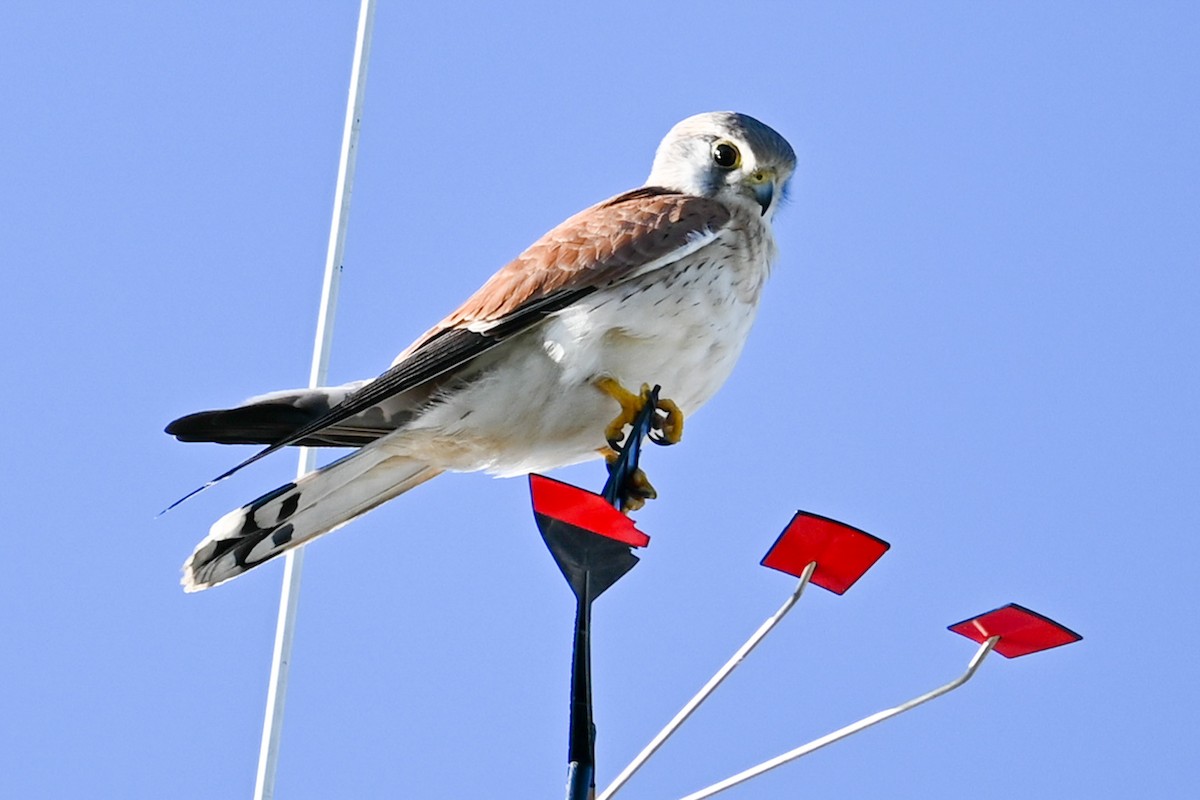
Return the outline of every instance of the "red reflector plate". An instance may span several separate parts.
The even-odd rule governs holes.
[[[949,626],[949,630],[981,643],[993,636],[1001,636],[993,650],[1006,657],[1014,658],[1082,640],[1082,636],[1052,620],[1017,604],[1013,603]]]
[[[536,474],[530,474],[530,487],[535,514],[549,517],[634,547],[644,547],[649,544],[650,538],[635,527],[633,521],[611,505],[601,496],[572,485]]]
[[[761,565],[799,577],[807,565],[814,561],[818,563],[810,582],[839,595],[849,589],[891,547],[888,543],[868,533],[835,520],[806,512],[800,511],[792,519],[762,560]]]

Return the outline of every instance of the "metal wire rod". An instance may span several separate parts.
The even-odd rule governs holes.
[[[667,740],[716,689],[783,618],[794,606],[805,590],[817,565],[815,561],[809,563],[802,572],[798,585],[780,608],[758,628],[755,632],[651,741],[602,793],[596,800],[610,800]]]
[[[348,220],[375,8],[375,0],[362,0],[360,9],[331,225],[309,383],[311,389],[326,383]],[[269,800],[273,797],[304,553],[302,546],[286,553],[283,582],[254,794],[255,800]],[[297,477],[303,476],[315,468],[315,451],[301,447]]]
[[[962,675],[940,687],[892,708],[878,712],[811,742],[760,764],[687,796],[681,800],[702,800],[753,778],[784,764],[809,754],[827,745],[852,735],[881,722],[903,713],[951,691],[966,683],[975,673],[982,662],[999,640],[1000,636],[993,636],[985,641],[976,652]]]

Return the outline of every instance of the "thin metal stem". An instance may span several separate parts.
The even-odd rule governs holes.
[[[331,225],[309,383],[311,389],[326,383],[349,213],[375,8],[375,0],[361,0],[355,48]],[[273,798],[303,561],[303,547],[286,553],[285,565],[254,795],[255,800],[269,800]],[[315,468],[315,452],[309,448],[301,448],[297,473],[298,478]]]
[[[592,597],[589,578],[590,574],[585,571],[583,577],[583,587],[577,599],[572,668],[567,800],[587,800],[594,795],[595,749],[595,731],[592,709],[590,628]]]
[[[610,800],[624,785],[715,690],[786,615],[801,597],[817,566],[817,562],[810,562],[805,568],[795,589],[780,608],[758,628],[755,632],[651,741],[602,793],[597,800]]]
[[[966,683],[975,673],[982,662],[998,642],[1000,637],[994,636],[984,642],[976,652],[962,675],[940,687],[892,708],[878,712],[813,741],[687,796],[682,800],[702,800],[753,778],[784,764],[809,754],[821,748],[916,707],[947,693]]]

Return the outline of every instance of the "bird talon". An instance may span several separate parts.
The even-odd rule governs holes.
[[[626,389],[615,378],[603,377],[595,382],[596,387],[620,403],[620,412],[605,429],[605,439],[613,450],[619,450],[625,435],[625,427],[634,424],[638,415],[651,399],[652,390],[648,384],[642,384],[640,392],[636,394]],[[676,444],[682,439],[684,415],[676,403],[668,399],[659,398],[656,404],[656,412],[653,419],[653,430],[649,435],[650,440],[661,445]]]
[[[613,419],[605,429],[605,439],[614,449],[618,449],[619,443],[625,438],[624,430],[626,426],[634,423],[641,410],[649,400],[650,389],[647,385],[643,385],[640,395],[631,392],[621,385],[616,379],[609,377],[602,377],[595,382],[596,387],[617,401],[620,406],[620,412],[617,417]]]
[[[626,426],[634,424],[638,416],[651,400],[653,391],[648,384],[643,384],[638,394],[625,389],[615,378],[603,377],[594,382],[597,388],[617,401],[620,406],[620,412],[605,429],[605,436],[608,446],[598,449],[610,466],[616,463],[622,452]],[[684,415],[677,404],[670,400],[657,399],[648,437],[657,444],[668,445],[678,443],[682,436]],[[635,469],[621,488],[623,510],[628,513],[643,508],[647,500],[658,498],[657,492],[642,469]]]
[[[647,500],[658,498],[657,492],[648,479],[644,471],[639,468],[631,474],[624,488],[624,509],[626,513],[639,510],[644,507]]]
[[[662,414],[656,414],[654,420],[654,430],[650,434],[651,441],[658,445],[667,446],[675,444],[682,440],[684,421],[684,415],[676,403],[668,399],[659,399],[657,408]]]

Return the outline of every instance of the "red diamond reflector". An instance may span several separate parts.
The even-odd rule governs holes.
[[[835,520],[799,510],[761,561],[761,565],[799,577],[810,562],[818,562],[810,582],[837,594],[843,594],[891,547],[888,543],[868,533]]]
[[[612,506],[601,496],[572,485],[536,474],[530,474],[530,487],[535,514],[542,515],[623,543],[633,547],[646,547],[650,542],[649,536],[636,529],[632,520]]]
[[[981,643],[993,636],[1001,637],[993,650],[1008,658],[1014,658],[1082,640],[1082,636],[1048,618],[1012,602],[1007,605],[949,626],[949,630]]]

